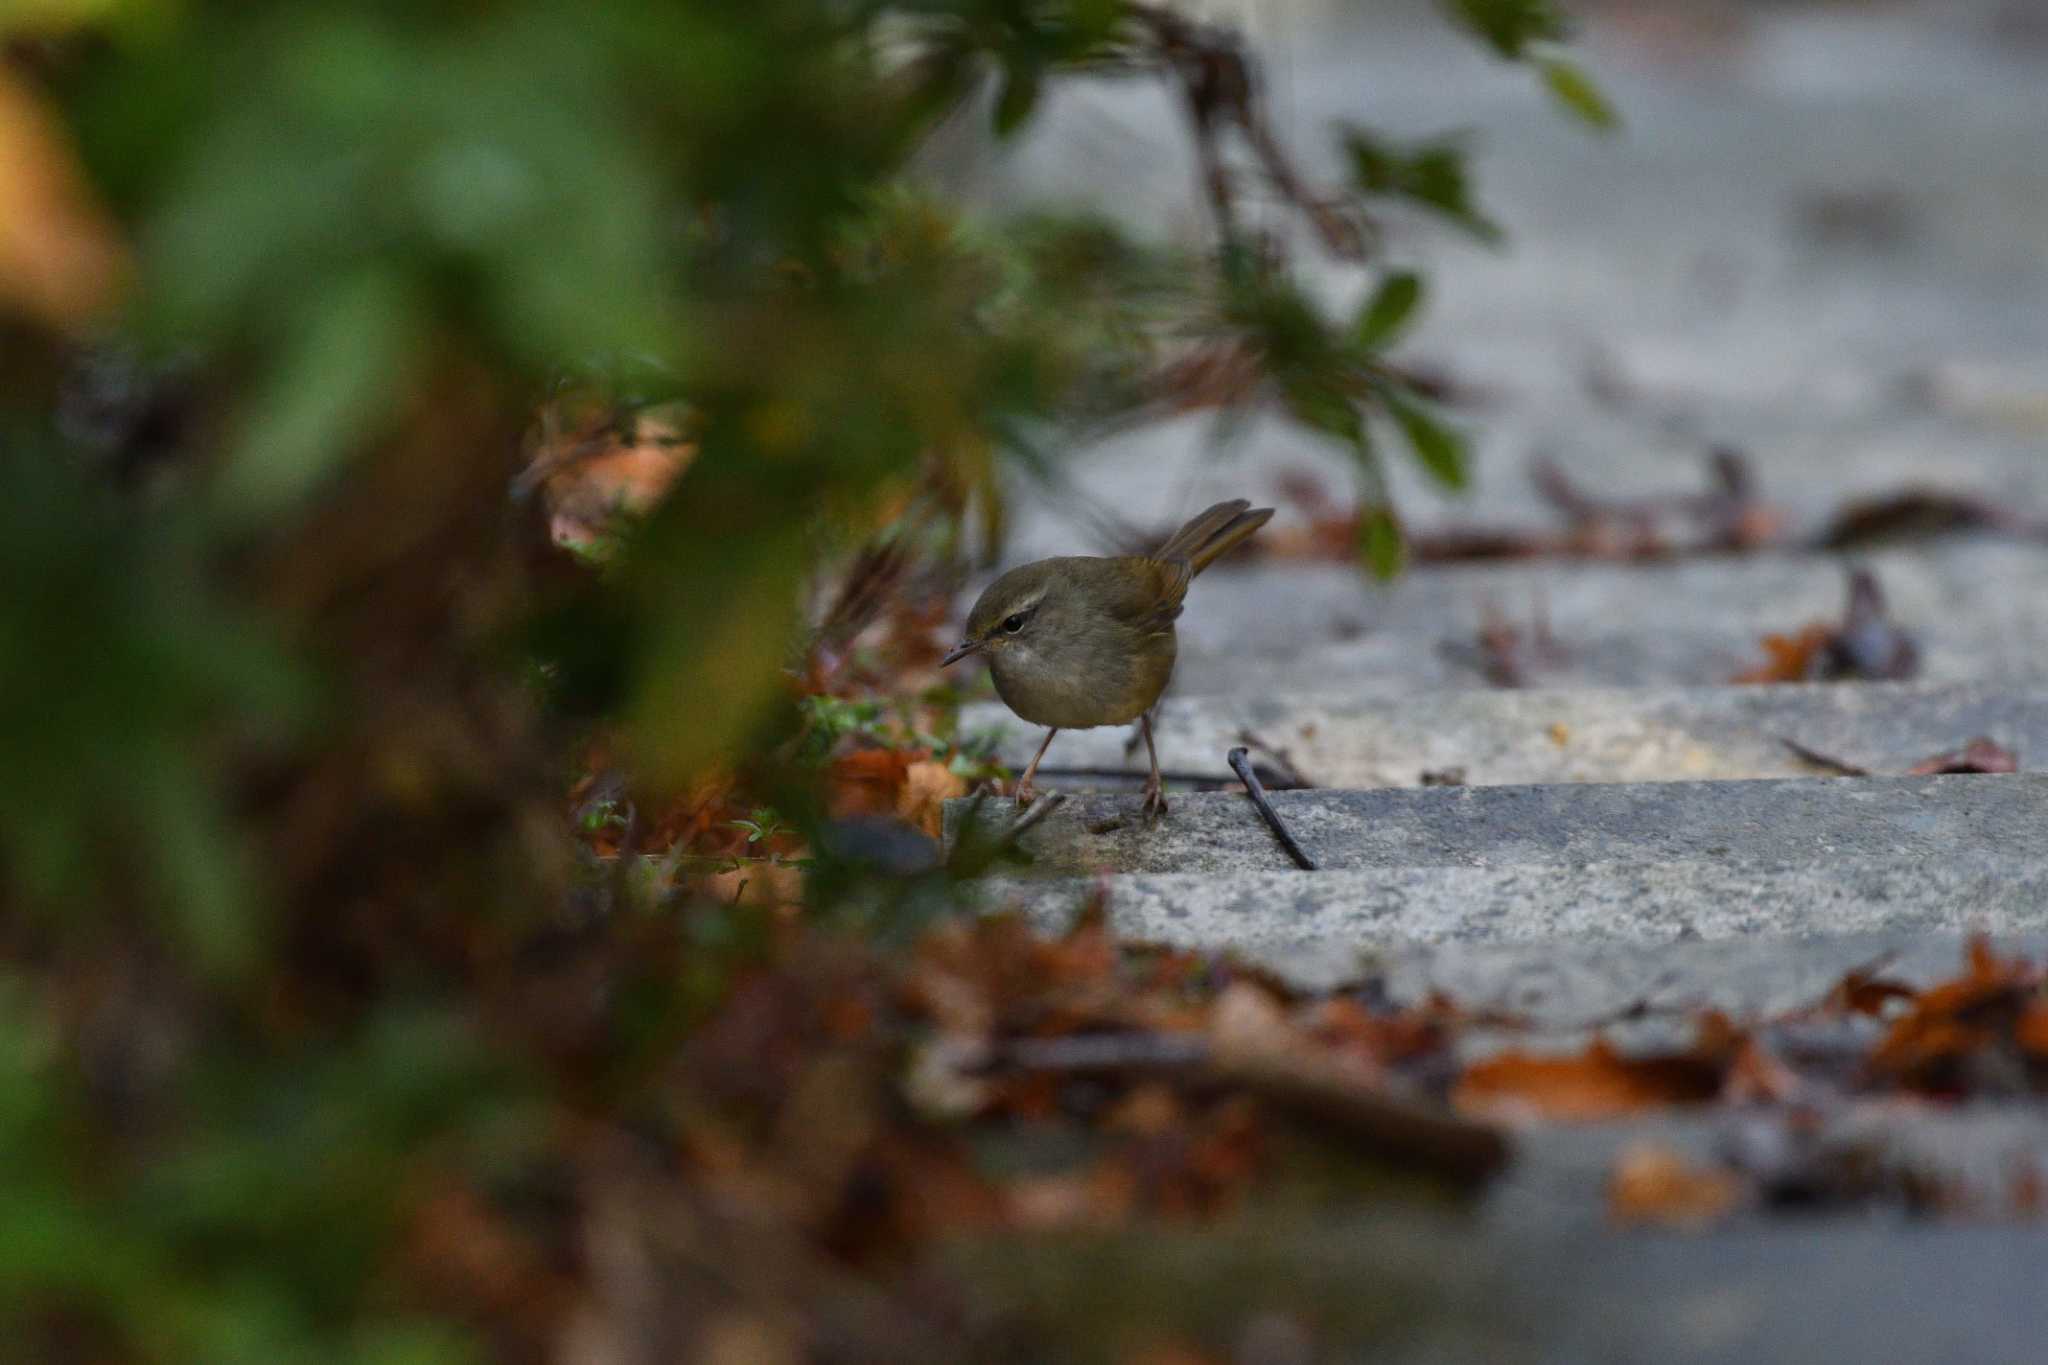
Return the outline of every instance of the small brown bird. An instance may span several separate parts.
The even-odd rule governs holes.
[[[965,638],[942,658],[943,667],[977,652],[987,657],[998,694],[1016,716],[1050,729],[1019,783],[1016,796],[1020,806],[1034,799],[1033,776],[1059,730],[1140,722],[1152,768],[1145,787],[1145,811],[1149,818],[1167,809],[1148,714],[1171,678],[1176,658],[1175,624],[1191,579],[1253,533],[1274,514],[1271,508],[1253,509],[1242,499],[1216,504],[1192,519],[1149,556],[1049,558],[1012,569],[988,586],[969,613]]]

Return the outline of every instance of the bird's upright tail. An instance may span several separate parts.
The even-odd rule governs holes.
[[[1161,562],[1184,561],[1190,566],[1190,576],[1197,574],[1251,535],[1273,516],[1273,508],[1252,509],[1247,499],[1237,499],[1216,504],[1191,519],[1163,543],[1150,557]]]

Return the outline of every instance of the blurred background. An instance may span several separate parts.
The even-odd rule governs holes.
[[[1242,11],[1272,80],[1274,117],[1313,166],[1332,122],[1351,118],[1405,137],[1465,134],[1476,199],[1505,235],[1488,243],[1414,216],[1389,223],[1387,255],[1427,275],[1430,306],[1400,352],[1413,369],[1448,386],[1473,433],[1470,486],[1447,491],[1414,462],[1388,460],[1387,475],[1409,529],[1426,533],[1526,525],[1554,510],[1530,473],[1547,460],[1592,494],[1629,499],[1703,490],[1713,449],[1741,452],[1790,536],[1821,535],[1844,506],[1916,486],[2039,506],[2048,469],[2042,462],[2048,180],[2036,158],[2044,12],[2031,4],[1649,3],[1575,5],[1583,27],[1576,50],[1623,118],[1607,136],[1539,107],[1524,76],[1446,32],[1429,4],[1253,6]],[[958,168],[958,184],[994,203],[1095,203],[1149,233],[1195,235],[1204,225],[1172,102],[1155,91],[1090,87],[1065,91],[1013,156]],[[1245,681],[1232,659],[1325,671],[1348,686],[1484,685],[1471,668],[1421,675],[1365,629],[1407,620],[1391,597],[1423,596],[1449,638],[1480,627],[1485,586],[1405,585],[1384,596],[1342,575],[1307,571],[1291,592],[1189,613],[1177,690],[1224,694]],[[1227,495],[1279,501],[1281,530],[1316,520],[1315,490],[1341,505],[1352,487],[1344,456],[1314,434],[1269,417],[1217,441],[1208,415],[1193,415],[1098,445],[1068,467],[1073,487],[1094,503],[1161,526]],[[1621,685],[1697,681],[1738,671],[1754,641],[1726,637],[1669,648],[1596,641],[1554,679]],[[1608,636],[1602,597],[1581,575],[1530,564],[1529,578],[1573,636]],[[1017,516],[1016,557],[1090,548],[1087,521],[1053,499]],[[2026,675],[2026,660],[1973,640],[1968,656],[1929,657],[1939,676]],[[1309,260],[1303,271],[1333,308],[1352,307],[1367,285],[1360,272]],[[1839,607],[1779,579],[1744,585],[1793,618]],[[1995,601],[2025,581],[2011,561],[1977,561],[1956,573]],[[1916,618],[1940,615],[1941,591],[1901,579]],[[1330,621],[1354,623],[1353,640],[1319,641]]]
[[[1541,1306],[1496,1302],[1503,1250],[1458,1236],[1498,1153],[1451,1105],[1443,1020],[1366,998],[1311,999],[1212,955],[1133,949],[1088,920],[1065,939],[956,914],[1013,844],[942,843],[947,801],[1007,796],[1022,756],[982,677],[937,668],[976,589],[1003,567],[1055,552],[1141,552],[1209,502],[1240,495],[1281,509],[1254,547],[1203,580],[1183,621],[1175,697],[1252,700],[1275,688],[1403,698],[1467,689],[1721,684],[1741,675],[2031,679],[2048,632],[2032,610],[2048,484],[2048,9],[2022,0],[1332,0],[1159,6],[1116,0],[345,3],[11,0],[0,11],[0,1357],[27,1361],[932,1360],[1302,1361],[1413,1347],[1416,1359],[1508,1358]],[[1290,1045],[1404,1064],[1462,1157],[1431,1160],[1297,1140],[1270,1088],[987,1073],[997,1041],[1278,1026]],[[1759,660],[1759,637],[1843,615],[1845,550],[1882,585],[1863,617]],[[1071,737],[1068,763],[1127,769],[1122,733]],[[1200,1235],[1250,1208],[1285,1224],[1228,1244]],[[1306,1317],[1267,1312],[1266,1284],[1307,1294]]]

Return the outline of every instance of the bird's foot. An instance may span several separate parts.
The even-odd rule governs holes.
[[[1019,784],[1014,794],[1014,801],[1017,808],[1021,809],[1029,806],[1035,801],[1037,793],[1033,784],[1027,779]]]
[[[1169,804],[1158,778],[1152,778],[1147,781],[1144,791],[1143,813],[1148,823],[1155,821],[1169,812]]]

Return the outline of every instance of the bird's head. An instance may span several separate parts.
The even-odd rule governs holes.
[[[1044,562],[1019,567],[1001,576],[982,593],[969,614],[962,640],[941,659],[942,668],[974,654],[997,655],[1028,644],[1053,577]]]

